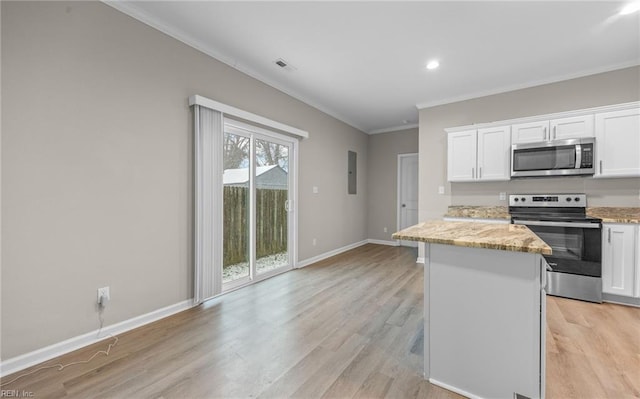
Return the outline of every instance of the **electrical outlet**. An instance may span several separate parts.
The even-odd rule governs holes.
[[[316,246],[317,242],[316,238],[313,238],[312,243],[313,246]]]
[[[319,190],[317,186],[313,186],[312,189],[313,193],[316,194],[320,191]]]
[[[444,186],[439,186],[438,189],[438,194],[443,194],[445,193],[445,189]]]
[[[387,233],[388,230],[387,227],[384,227],[383,230],[384,233]]]
[[[97,301],[99,305],[103,307],[107,305],[106,304],[110,299],[110,290],[108,286],[106,287],[98,288],[97,293]]]
[[[499,195],[499,200],[506,200],[506,192],[500,192]]]

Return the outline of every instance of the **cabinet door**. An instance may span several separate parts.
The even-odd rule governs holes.
[[[606,293],[632,297],[634,293],[635,261],[635,225],[603,224],[602,269],[602,278],[603,292]]]
[[[512,144],[516,144],[538,142],[549,140],[549,121],[540,121],[538,122],[533,122],[517,124],[512,125],[512,139],[511,137]]]
[[[594,115],[583,115],[585,116],[580,116],[557,119],[550,121],[551,135],[551,140],[588,137],[592,137],[595,135],[594,126]]]
[[[477,179],[487,181],[510,180],[510,134],[511,130],[510,126],[503,126],[501,127],[479,129],[477,133],[477,161],[478,166]]]
[[[640,226],[636,225],[635,230],[635,273],[636,281],[635,279],[634,297],[640,298]]]
[[[448,180],[453,182],[460,181],[471,181],[475,179],[476,173],[476,146],[477,135],[475,130],[470,131],[457,132],[448,134]]]
[[[595,115],[596,149],[596,177],[633,177],[640,176],[640,107],[626,110],[601,113]]]

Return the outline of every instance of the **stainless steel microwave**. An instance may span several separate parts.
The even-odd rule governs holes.
[[[511,158],[511,177],[552,176],[579,175],[593,175],[595,171],[594,164],[595,138],[576,138],[532,143],[516,144],[512,145]]]

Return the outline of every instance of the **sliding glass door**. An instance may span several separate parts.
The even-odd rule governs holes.
[[[255,139],[255,154],[256,164],[261,165],[256,167],[255,181],[256,217],[256,274],[263,274],[290,265],[288,246],[289,216],[289,145],[264,139]]]
[[[293,142],[267,131],[237,122],[227,122],[224,129],[223,148],[224,171],[223,176],[223,264],[222,273],[223,291],[235,288],[292,268],[291,239],[291,226],[293,210],[290,190],[293,180],[292,162]]]

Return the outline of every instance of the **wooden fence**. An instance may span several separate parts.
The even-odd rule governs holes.
[[[257,258],[287,251],[287,219],[288,215],[285,209],[288,190],[256,189],[256,254]],[[249,231],[248,227],[249,213],[249,195],[248,188],[242,187],[225,186],[223,191],[224,201],[224,216],[223,265],[226,266],[248,261]]]

